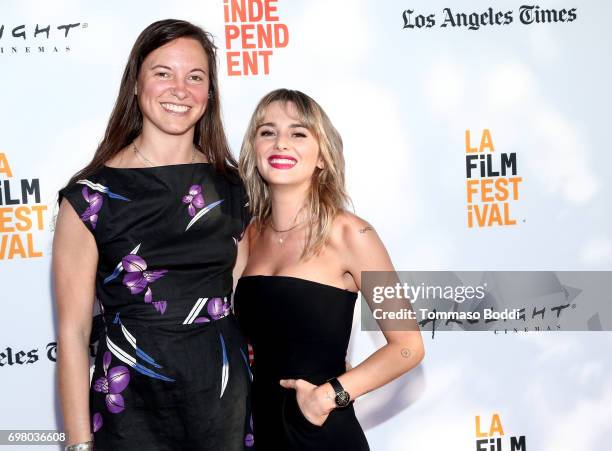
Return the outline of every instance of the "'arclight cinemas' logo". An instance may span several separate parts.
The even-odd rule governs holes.
[[[73,21],[64,21],[60,23],[11,24],[0,22],[0,55],[12,55],[53,54],[68,53],[72,50],[71,43],[79,31],[88,27],[87,23]]]
[[[475,416],[476,447],[476,451],[527,451],[526,442],[526,438],[524,435],[520,436],[513,436],[507,437],[504,431],[499,414],[496,413],[492,415],[488,429],[486,427],[486,423],[482,424],[480,415]],[[485,429],[481,430],[483,426]]]

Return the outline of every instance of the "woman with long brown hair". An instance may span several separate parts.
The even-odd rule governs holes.
[[[241,240],[248,218],[245,193],[227,143],[221,119],[215,48],[209,35],[200,28],[181,20],[163,20],[152,24],[141,33],[131,51],[114,108],[104,136],[91,162],[74,176],[62,191],[54,241],[53,264],[58,316],[58,359],[61,402],[70,449],[112,450],[237,450],[253,446],[253,437],[248,405],[250,377],[246,347],[228,303],[233,283],[232,268],[240,269],[245,245]],[[99,301],[104,324],[98,347],[93,375],[90,383],[88,349],[94,298]]]
[[[311,98],[301,92],[282,89],[267,94],[256,107],[245,135],[240,157],[239,168],[249,195],[254,220],[247,229],[249,248],[247,264],[236,288],[235,301],[237,316],[254,349],[253,388],[253,418],[259,448],[289,451],[363,451],[369,449],[366,438],[354,414],[352,400],[387,383],[416,366],[424,356],[423,344],[416,321],[393,323],[394,329],[382,327],[387,343],[355,368],[346,371],[345,362],[357,292],[362,289],[362,271],[385,271],[394,276],[394,269],[384,246],[374,230],[367,222],[347,211],[348,197],[344,187],[344,163],[341,138],[322,108]]]

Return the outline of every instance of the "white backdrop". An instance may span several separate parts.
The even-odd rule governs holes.
[[[142,29],[155,20],[172,17],[189,20],[214,33],[219,50],[222,101],[226,129],[236,154],[252,110],[261,96],[278,87],[300,89],[315,98],[325,109],[344,138],[348,185],[357,213],[371,222],[384,240],[398,270],[608,270],[612,268],[611,155],[608,146],[612,75],[611,4],[602,0],[585,2],[548,0],[529,5],[558,12],[575,8],[575,21],[523,24],[518,1],[392,1],[268,0],[278,21],[264,20],[258,24],[280,24],[278,48],[260,49],[272,54],[258,54],[258,74],[228,75],[227,52],[252,52],[248,41],[233,40],[227,50],[224,1],[201,0],[106,2],[3,0],[0,6],[0,63],[3,106],[0,113],[0,382],[2,389],[0,429],[62,429],[57,402],[53,348],[55,332],[50,280],[52,226],[57,190],[90,159],[104,131],[131,45]],[[526,436],[527,450],[607,450],[612,427],[611,333],[448,333],[426,336],[426,360],[410,374],[356,402],[357,413],[374,450],[475,450],[475,416],[481,416],[481,430],[488,429],[492,415],[498,414],[504,429],[504,449],[509,449],[509,436]],[[470,228],[467,224],[465,131],[470,129],[474,145],[484,129],[490,130],[496,153],[516,153],[520,183],[518,199],[510,202],[509,211],[515,225]],[[444,8],[453,13],[503,12],[513,19],[508,25],[481,25],[475,30],[449,24]],[[348,359],[355,365],[383,343],[381,333],[360,332],[357,313]],[[27,195],[28,205],[6,205],[21,197],[21,179],[30,184],[39,181],[41,200]],[[19,206],[33,224],[13,219]],[[403,28],[424,19],[436,24],[419,28]],[[239,62],[228,71],[243,70],[240,53],[230,58]],[[37,224],[37,211],[45,208],[42,224]],[[57,26],[79,23],[66,31]]]

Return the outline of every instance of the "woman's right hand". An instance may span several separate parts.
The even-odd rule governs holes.
[[[304,417],[312,424],[318,426],[322,426],[332,410],[336,407],[335,402],[328,394],[334,392],[329,383],[318,386],[314,385],[307,381],[302,379],[286,379],[279,381],[282,387],[296,390],[296,397],[297,405]]]

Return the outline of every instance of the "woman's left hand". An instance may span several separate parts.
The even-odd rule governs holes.
[[[303,379],[285,379],[280,381],[280,385],[285,388],[296,390],[296,398],[298,406],[305,418],[314,425],[322,426],[331,412],[336,406],[333,396],[334,391],[330,384],[326,383],[320,386],[314,385]]]

